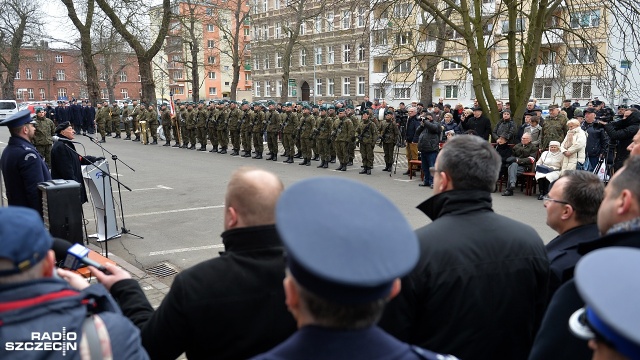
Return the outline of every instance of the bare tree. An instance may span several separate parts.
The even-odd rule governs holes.
[[[156,103],[156,98],[152,64],[153,58],[160,50],[167,34],[171,16],[171,5],[170,0],[163,0],[162,5],[154,8],[161,22],[155,39],[150,39],[150,44],[145,47],[144,35],[149,34],[148,19],[141,19],[134,16],[130,17],[127,15],[142,13],[147,15],[146,11],[139,11],[146,8],[142,1],[123,2],[120,9],[115,9],[105,0],[96,0],[99,6],[110,20],[113,26],[134,51],[137,57],[142,88],[142,100],[151,103]],[[126,19],[125,23],[120,19]],[[148,26],[144,29],[145,24]]]
[[[15,75],[19,68],[20,58],[20,50],[25,45],[34,42],[40,33],[42,24],[38,14],[40,3],[36,0],[1,0],[0,5],[0,64],[2,71],[0,74],[0,82],[2,86],[2,97],[6,99],[16,99],[16,94],[14,86]]]

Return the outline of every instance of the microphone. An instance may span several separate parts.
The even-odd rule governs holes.
[[[89,249],[77,243],[68,248],[66,257],[63,264],[63,267],[68,268],[75,270],[79,268],[82,264],[94,267],[106,274],[110,274],[104,266],[100,264],[95,261],[88,258]]]
[[[89,138],[90,139],[92,140],[90,141],[95,141],[95,138],[91,137],[92,136],[85,134],[81,134],[84,136]]]
[[[55,142],[59,141],[72,143],[81,144],[78,142],[74,141],[64,138],[59,137],[55,135],[53,136],[52,137],[53,141]]]

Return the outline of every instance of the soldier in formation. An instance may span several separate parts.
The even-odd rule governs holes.
[[[44,159],[48,167],[51,168],[51,151],[53,143],[52,137],[55,133],[55,125],[53,121],[45,116],[45,110],[40,107],[36,108],[35,127],[35,132],[33,142],[37,150]]]

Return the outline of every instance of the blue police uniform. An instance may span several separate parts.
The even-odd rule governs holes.
[[[0,167],[2,170],[9,205],[22,206],[31,208],[42,214],[42,207],[41,196],[37,187],[38,183],[50,180],[52,179],[43,157],[38,153],[33,144],[23,138],[12,136],[0,159]],[[0,126],[7,126],[12,128],[24,125],[32,121],[29,110],[23,110],[13,115],[2,122]]]
[[[296,284],[321,299],[340,308],[344,306],[370,304],[391,295],[394,281],[411,271],[417,263],[419,252],[417,238],[407,221],[397,207],[376,190],[351,180],[321,177],[304,180],[292,186],[282,194],[276,208],[276,227],[287,251],[287,267]],[[258,355],[253,359],[333,359],[366,360],[377,359],[457,359],[452,356],[439,354],[399,341],[374,324],[357,327],[347,324],[343,327],[314,324],[305,325],[285,341],[268,352]],[[372,232],[371,224],[377,224]]]

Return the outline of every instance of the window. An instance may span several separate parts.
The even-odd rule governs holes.
[[[404,33],[400,33],[396,34],[396,44],[399,45],[407,45],[411,40],[411,32],[402,32]]]
[[[365,45],[363,44],[359,44],[358,49],[358,61],[361,62],[366,60],[366,54]]]
[[[350,78],[348,77],[344,77],[342,83],[342,94],[343,96],[347,96],[350,95]]]
[[[268,0],[263,0],[262,5],[262,11],[265,12],[267,11],[268,7]]]
[[[208,40],[207,43],[207,47],[210,48],[215,48],[215,41],[213,40]]]
[[[281,37],[281,29],[282,27],[280,22],[276,22],[274,26],[274,29],[275,35],[274,35],[276,39]]]
[[[326,31],[330,32],[334,30],[334,13],[332,12],[328,12],[326,17],[327,25]]]
[[[224,72],[225,71],[229,71],[230,69],[230,67],[226,65],[223,67]]]
[[[245,80],[246,82],[251,81],[251,74],[249,73],[245,73]]]
[[[122,71],[120,71],[119,75],[120,79],[120,82],[126,82],[127,80],[127,75],[125,71],[123,69]]]
[[[334,46],[328,46],[327,49],[327,63],[330,64],[334,64],[334,54],[335,56]]]
[[[27,89],[28,99],[30,100],[34,100],[34,90],[33,88],[29,88]]]
[[[462,37],[458,32],[449,27],[447,27],[445,31],[445,38],[452,40],[459,39],[463,38]]]
[[[300,24],[300,30],[299,35],[305,35],[306,29],[306,23],[303,19],[302,22]]]
[[[41,100],[46,100],[46,95],[45,90],[44,88],[40,88],[39,91]]]
[[[448,99],[457,99],[458,97],[458,85],[446,85],[445,88],[445,98]]]
[[[388,34],[386,29],[382,30],[375,30],[373,34],[373,44],[377,46],[383,46],[388,44]]]
[[[534,82],[533,87],[533,97],[540,99],[551,99],[552,84],[550,79],[546,79],[544,80],[539,80]]]
[[[320,17],[316,16],[314,20],[314,34],[316,34],[322,32],[322,20],[324,20]]]
[[[315,82],[315,95],[318,96],[322,96],[322,79],[316,79]]]
[[[65,71],[60,69],[56,71],[56,79],[62,81],[66,80],[65,79]]]
[[[257,56],[254,59],[254,70],[259,70],[260,68],[260,62],[259,55],[255,55]]]
[[[335,94],[335,86],[334,79],[327,79],[327,96],[334,96]]]
[[[412,4],[410,3],[400,3],[394,5],[393,13],[395,18],[406,18],[411,14],[412,10]]]
[[[265,81],[265,97],[270,97],[271,95],[271,81]]]
[[[411,71],[411,60],[409,59],[407,60],[394,60],[394,68],[395,72],[402,73],[407,73]]]
[[[508,53],[504,52],[506,53],[499,53],[498,56],[498,67],[508,67]],[[518,66],[522,66],[523,62],[523,58],[522,53],[518,52],[516,54],[516,65]]]
[[[208,74],[208,78],[211,79],[216,79],[216,73],[212,71],[209,71]]]
[[[343,47],[343,63],[349,63],[351,60],[351,45],[349,44],[344,44]]]
[[[305,49],[301,49],[300,52],[300,66],[306,66],[306,51]]]
[[[449,60],[445,60],[442,62],[443,70],[462,69],[462,65],[458,63],[462,63],[462,56],[454,56],[449,58],[451,59]]]
[[[209,95],[217,95],[217,88],[215,87],[209,87]]]
[[[208,56],[207,61],[208,64],[214,64],[216,63],[215,58],[215,56]]]
[[[250,29],[248,28],[244,28],[243,31],[243,33],[245,37],[250,36]]]
[[[359,7],[358,9],[357,22],[357,26],[359,27],[363,27],[365,26],[366,18],[366,9],[363,7]]]
[[[315,50],[315,64],[317,65],[321,65],[322,63],[322,47],[316,47]]]
[[[126,88],[122,88],[121,91],[122,100],[123,99],[128,99],[129,95],[128,97],[128,90]]]
[[[66,88],[58,88],[57,95],[59,99],[64,98],[66,98],[67,94]]]
[[[586,82],[576,82],[572,83],[572,98],[590,99],[592,95],[591,94],[591,84]]]
[[[277,80],[276,83],[276,97],[281,97],[282,93],[283,83],[282,85],[282,80]]]
[[[63,56],[61,55],[56,55],[55,58],[55,62],[58,63],[63,63]],[[65,91],[66,93],[66,88]]]
[[[184,88],[182,87],[173,87],[175,88],[171,88],[173,92],[174,95],[184,95]]]
[[[352,19],[352,15],[350,11],[346,10],[347,11],[343,11],[342,18],[342,29],[349,29],[351,26]]]
[[[394,88],[394,97],[397,99],[408,99],[411,97],[410,94],[411,93],[410,88],[406,87],[401,87],[403,88]]]
[[[574,29],[579,28],[598,27],[600,22],[600,10],[593,11],[587,11],[575,12],[570,15],[570,26]]]
[[[37,79],[39,80],[43,80],[43,73],[42,69],[38,69],[37,72]]]
[[[41,62],[42,60],[43,62],[43,58],[42,54],[36,54],[35,57],[35,61]]]
[[[518,32],[523,32],[525,28],[524,18],[517,18],[516,21],[516,27],[515,31]],[[501,26],[502,34],[504,34],[508,33],[509,29],[509,22],[508,20],[504,20],[503,22],[502,20]]]
[[[25,72],[26,78],[28,80],[32,80],[32,74],[31,69],[27,68]]]
[[[504,99],[509,99],[509,84],[507,83],[499,85],[501,86],[501,98]]]
[[[276,10],[280,9],[280,2],[279,0],[275,0],[274,3],[274,9]]]
[[[594,63],[596,56],[596,49],[592,47],[593,48],[573,48],[569,47],[567,56],[569,64],[581,64]]]
[[[256,97],[260,97],[261,95],[261,86],[259,81],[255,82],[255,95]]]
[[[261,30],[258,26],[254,26],[254,39],[259,40],[261,40]]]
[[[293,92],[294,92],[296,88],[292,86],[288,86],[288,96],[291,97],[293,96]]]
[[[282,68],[282,54],[280,52],[276,52],[275,56],[276,60],[276,68]]]
[[[214,25],[212,24],[207,24],[207,31],[210,32],[214,32]]]
[[[488,22],[484,24],[483,25],[483,35],[485,36],[489,36],[493,34],[493,29],[494,25],[493,22]]]
[[[264,60],[264,69],[266,70],[270,68],[269,56],[267,55],[265,55]]]
[[[365,94],[365,77],[363,76],[361,76],[357,78],[357,95],[362,96]]]
[[[176,79],[182,79],[183,77],[183,72],[181,70],[177,70],[173,72],[173,78]]]
[[[263,32],[263,39],[268,41],[269,35],[268,25],[263,25],[262,34]]]
[[[16,80],[19,80],[21,78],[20,71],[17,71],[15,77]]]

